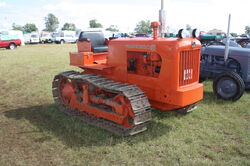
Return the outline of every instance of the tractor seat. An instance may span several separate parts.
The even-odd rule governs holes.
[[[107,52],[108,50],[108,46],[97,46],[92,48],[94,53],[96,53]]]
[[[108,47],[105,42],[104,34],[101,32],[96,32],[82,31],[79,37],[79,41],[86,41],[86,40],[91,42],[91,46],[92,52],[97,53],[106,52],[108,51]]]

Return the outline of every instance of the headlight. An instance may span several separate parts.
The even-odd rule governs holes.
[[[179,33],[177,34],[180,39],[185,38],[191,36],[187,33],[188,32],[183,29],[181,29],[177,32]]]
[[[194,38],[198,38],[200,34],[200,31],[197,29],[193,29],[192,34],[193,39]]]

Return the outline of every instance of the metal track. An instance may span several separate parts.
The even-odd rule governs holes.
[[[61,111],[69,115],[80,119],[89,124],[109,131],[117,135],[122,136],[127,136],[136,134],[146,130],[147,128],[146,126],[148,121],[151,120],[151,110],[150,105],[147,98],[142,90],[136,86],[115,82],[94,74],[85,74],[73,71],[68,71],[59,74],[55,76],[52,86],[53,97],[60,110]],[[84,110],[80,110],[69,106],[64,103],[61,97],[60,88],[60,81],[62,78],[66,78],[72,81],[73,85],[77,82],[84,82],[106,91],[113,93],[119,94],[123,94],[130,101],[131,107],[135,115],[134,120],[134,125],[130,128],[122,128],[122,126],[111,121],[102,118],[98,118],[91,114],[84,112]],[[76,87],[76,94],[78,90]]]

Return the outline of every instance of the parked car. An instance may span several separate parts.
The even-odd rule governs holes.
[[[28,33],[29,34],[24,34],[24,42],[25,44],[29,44],[30,42],[30,34]]]
[[[241,34],[240,37],[244,37],[249,38],[250,36],[249,34]]]
[[[54,34],[53,41],[58,44],[71,43],[76,43],[77,39],[75,31],[62,31],[57,34]]]
[[[246,47],[250,42],[250,37],[240,37],[236,38],[237,43],[241,45],[242,47]]]
[[[0,38],[0,48],[4,48],[13,50],[14,49],[18,46],[22,45],[21,44],[21,40],[19,39],[9,38],[9,36],[1,35]]]
[[[143,33],[139,33],[134,36],[136,37],[149,37],[147,34]]]
[[[245,48],[250,48],[250,43],[248,44],[247,44]]]
[[[206,32],[201,32],[199,37],[200,43],[201,41],[202,46],[207,46],[212,44],[210,43],[215,43],[219,42],[225,38],[225,36],[221,35],[217,35],[205,33]]]
[[[213,41],[207,42],[206,46],[215,45],[225,46],[226,44],[226,39],[224,39],[220,41]],[[229,42],[229,46],[232,47],[240,47],[241,49],[241,45],[240,45],[234,40],[230,40]]]
[[[15,37],[12,39],[20,39],[21,41],[21,46],[24,45],[25,45],[23,32],[18,30],[0,30],[0,35],[3,35]]]
[[[25,34],[24,35],[25,43],[28,44],[35,44],[39,43],[39,34],[36,32],[31,32],[33,33]]]
[[[52,43],[53,41],[51,33],[47,32],[41,32],[40,35],[40,43]]]
[[[30,43],[33,44],[35,44],[39,43],[39,34],[37,33],[31,33]]]

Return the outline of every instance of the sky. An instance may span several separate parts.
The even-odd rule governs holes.
[[[0,29],[10,29],[12,24],[23,25],[27,23],[35,23],[40,30],[45,29],[44,18],[49,13],[53,13],[58,18],[60,23],[59,27],[62,27],[65,22],[74,23],[76,24],[77,28],[85,30],[89,25],[89,20],[96,19],[106,28],[112,25],[117,25],[120,30],[124,32],[129,32],[133,31],[137,23],[142,20],[158,21],[159,17],[159,11],[161,3],[161,0],[0,0]],[[231,32],[235,32],[239,34],[244,33],[245,26],[250,24],[249,12],[250,4],[250,0],[169,0],[165,0],[166,22],[167,26],[169,26],[171,32],[175,32],[182,28],[185,28],[187,23],[193,28],[198,28],[199,30],[206,31],[216,28],[226,32],[229,12],[231,15]]]

